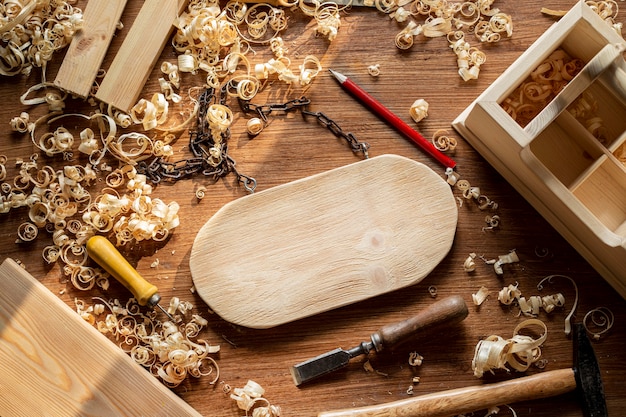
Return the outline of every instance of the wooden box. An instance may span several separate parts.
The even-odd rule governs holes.
[[[622,296],[626,299],[626,168],[624,160],[626,153],[626,64],[622,56],[626,43],[622,37],[584,2],[580,2],[550,28],[462,113],[453,122],[454,128],[534,206]],[[572,57],[579,58],[584,66],[541,111],[523,126],[504,109],[503,104],[541,63],[556,50],[562,50]],[[595,97],[596,115],[602,122],[604,135],[598,140],[570,110],[582,93]]]

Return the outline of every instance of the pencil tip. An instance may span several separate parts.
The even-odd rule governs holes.
[[[341,83],[345,82],[347,79],[347,77],[340,73],[331,69],[329,69],[329,72]]]

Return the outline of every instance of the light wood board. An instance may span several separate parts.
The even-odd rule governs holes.
[[[224,206],[201,228],[193,244],[190,260],[190,269],[197,292],[218,315],[235,324],[255,328],[268,328],[362,300],[418,283],[430,273],[447,254],[454,240],[458,215],[457,206],[450,187],[442,177],[423,164],[395,155],[384,155],[335,169],[276,187],[239,199]]]
[[[118,347],[85,321],[12,259],[6,259],[0,266],[0,359],[0,415],[5,416],[160,416],[201,416],[195,410],[162,384],[147,371],[137,364]]]
[[[96,94],[96,98],[121,110],[127,112],[135,105],[141,92],[165,45],[169,40],[175,20],[185,8],[188,0],[146,0],[117,53],[102,82]]]
[[[85,9],[83,28],[73,37],[69,47],[54,82],[56,86],[75,95],[85,98],[89,96],[90,92],[107,51],[126,4],[127,0],[109,0],[107,1],[90,1]]]

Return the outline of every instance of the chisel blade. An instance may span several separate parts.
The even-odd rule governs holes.
[[[386,348],[393,347],[405,342],[414,336],[438,326],[457,323],[465,319],[468,314],[467,306],[461,296],[450,296],[435,303],[415,315],[400,322],[389,324],[382,327],[370,336],[370,341],[366,341],[351,349],[347,350],[339,348],[300,363],[290,368],[294,381],[297,386],[309,381],[337,370],[347,365],[350,359],[360,355],[366,355],[373,350],[379,352]]]
[[[340,348],[328,352],[311,359],[305,361],[291,367],[290,370],[296,386],[298,386],[310,380],[330,373],[347,366],[352,356],[349,352]]]

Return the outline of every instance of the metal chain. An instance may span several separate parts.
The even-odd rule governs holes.
[[[301,109],[303,116],[312,116],[316,117],[319,123],[328,129],[336,136],[345,139],[354,153],[362,152],[366,160],[369,156],[368,154],[369,144],[366,142],[361,142],[350,132],[346,133],[337,123],[322,112],[313,112],[308,110],[307,106],[312,102],[304,96],[303,97],[279,104],[259,105],[255,105],[249,101],[240,99],[239,102],[241,109],[246,113],[252,112],[257,113],[264,123],[267,123],[267,116],[273,112],[287,112],[298,109]]]
[[[316,117],[319,123],[326,127],[328,129],[336,136],[345,140],[349,145],[353,153],[362,152],[365,158],[368,159],[369,157],[368,151],[370,146],[367,142],[361,142],[350,132],[346,133],[337,123],[321,112],[315,112],[309,111],[304,108],[302,110],[303,115],[310,115]]]
[[[143,161],[138,164],[137,171],[143,174],[155,184],[165,180],[175,181],[199,173],[216,180],[232,172],[243,185],[246,190],[251,193],[255,191],[257,184],[256,180],[249,176],[239,173],[236,167],[236,163],[228,153],[228,146],[227,141],[230,136],[230,129],[221,134],[221,153],[217,155],[211,151],[215,145],[206,117],[206,113],[212,102],[225,105],[227,94],[224,86],[217,98],[213,88],[207,88],[198,99],[199,108],[197,117],[195,130],[190,132],[189,148],[194,157],[174,162],[168,162],[157,156],[150,164]],[[368,158],[369,143],[358,141],[352,133],[346,133],[338,124],[323,113],[309,111],[307,107],[311,101],[304,96],[284,103],[264,105],[256,105],[247,100],[239,99],[239,105],[244,113],[254,112],[267,124],[267,116],[276,112],[284,113],[299,109],[304,116],[314,116],[320,124],[327,128],[336,136],[343,139],[347,142],[354,153],[363,153],[364,157]]]
[[[232,172],[236,175],[238,181],[242,183],[247,192],[254,193],[257,184],[256,180],[249,176],[239,173],[236,167],[236,163],[228,153],[227,139],[231,136],[229,130],[223,133],[221,139],[222,145],[220,155],[210,153],[215,144],[206,117],[207,110],[213,101],[225,105],[226,95],[224,88],[220,93],[219,102],[216,98],[215,89],[207,88],[198,99],[199,107],[195,130],[190,133],[189,149],[195,157],[174,162],[168,162],[158,157],[148,164],[144,162],[140,163],[137,168],[138,172],[145,174],[152,182],[158,183],[164,180],[176,180],[199,173],[216,180]]]

